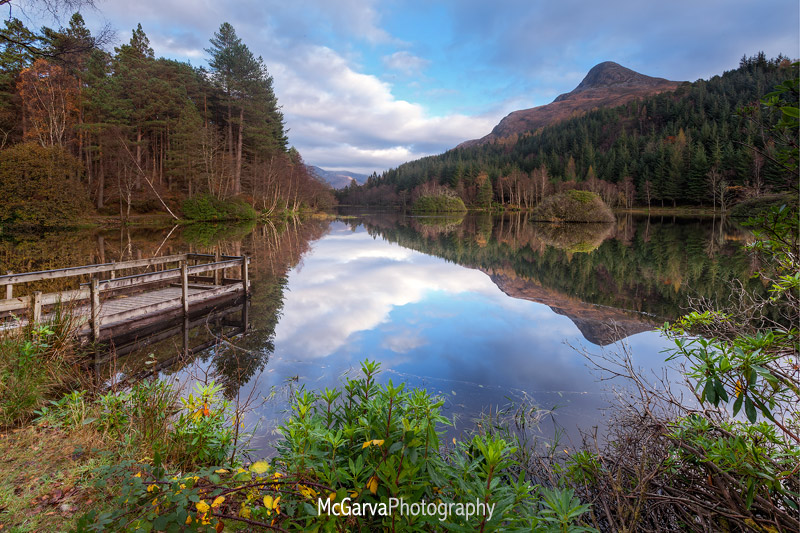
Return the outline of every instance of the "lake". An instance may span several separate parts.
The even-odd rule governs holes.
[[[691,297],[726,298],[730,280],[747,279],[755,267],[742,247],[747,231],[713,219],[621,216],[615,224],[554,226],[532,223],[524,214],[415,217],[394,212],[341,211],[335,219],[317,218],[280,224],[195,226],[167,229],[76,232],[0,242],[0,262],[5,270],[23,271],[191,251],[251,255],[252,297],[246,314],[237,316],[248,323],[248,332],[240,335],[231,317],[211,321],[190,331],[190,346],[212,346],[193,353],[191,360],[172,364],[180,349],[181,335],[152,343],[105,366],[115,378],[164,361],[162,373],[189,385],[200,376],[223,384],[228,399],[251,403],[245,426],[255,433],[250,445],[258,455],[267,455],[294,389],[335,387],[366,358],[381,362],[381,380],[421,387],[445,398],[444,413],[456,422],[449,435],[472,431],[476,418],[485,413],[523,414],[541,422],[532,432],[578,444],[579,430],[604,429],[614,382],[602,381],[581,352],[617,351],[625,342],[641,369],[661,373],[669,344],[655,329],[680,315]]]

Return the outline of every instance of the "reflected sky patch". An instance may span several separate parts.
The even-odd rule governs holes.
[[[409,386],[423,387],[446,398],[445,414],[458,420],[455,432],[471,429],[470,421],[484,411],[527,401],[548,410],[557,407],[558,422],[567,429],[603,425],[601,409],[608,406],[607,389],[587,367],[587,360],[572,347],[581,344],[596,352],[602,349],[587,342],[570,318],[556,313],[546,305],[507,296],[483,273],[373,237],[360,226],[355,231],[337,221],[327,236],[316,242],[298,267],[289,272],[282,317],[276,329],[275,350],[257,386],[263,391],[283,386],[296,376],[296,383],[314,389],[337,386],[345,375],[357,371],[360,362],[368,358],[382,363],[382,381],[407,382]],[[656,332],[643,332],[627,339],[646,368],[663,366],[665,342]],[[267,426],[276,424],[282,405],[280,399],[257,412]],[[263,429],[255,443],[269,441],[269,429]]]

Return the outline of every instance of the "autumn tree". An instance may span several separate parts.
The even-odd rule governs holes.
[[[66,142],[67,132],[75,120],[77,110],[76,106],[77,92],[75,80],[61,67],[38,58],[31,67],[22,71],[18,85],[24,112],[23,120],[29,125],[25,132],[26,138],[36,140],[43,146],[64,146]]]

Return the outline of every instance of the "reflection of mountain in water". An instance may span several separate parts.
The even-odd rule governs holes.
[[[485,214],[469,215],[458,226],[449,221],[437,230],[421,219],[392,214],[362,217],[369,231],[378,233],[391,242],[485,272],[500,289],[510,296],[542,303],[572,320],[589,342],[605,345],[633,334],[652,329],[658,324],[681,315],[690,295],[716,299],[729,295],[729,282],[734,279],[746,279],[753,266],[740,244],[742,233],[734,227],[724,231],[712,220],[669,218],[653,219],[626,217],[611,225],[544,225],[529,222],[523,213],[494,217]]]
[[[518,277],[512,272],[482,270],[488,274],[491,280],[506,294],[514,298],[529,300],[549,306],[555,312],[570,319],[581,332],[585,339],[594,344],[604,346],[634,334],[654,329],[654,322],[639,314],[615,308],[595,305],[568,296],[558,291],[546,288],[531,280]]]

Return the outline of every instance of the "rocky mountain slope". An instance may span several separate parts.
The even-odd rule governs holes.
[[[458,147],[466,147],[501,140],[527,131],[531,131],[601,107],[616,107],[635,99],[662,92],[674,90],[682,83],[644,75],[610,61],[599,64],[592,68],[581,82],[573,91],[558,96],[552,103],[524,110],[514,111],[501,120],[491,133],[483,138],[464,142]]]

